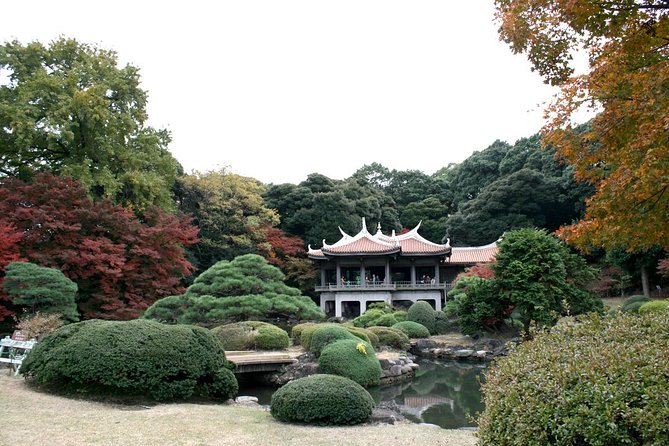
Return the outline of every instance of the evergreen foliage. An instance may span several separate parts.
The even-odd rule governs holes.
[[[379,340],[378,336],[368,329],[351,326],[347,324],[342,325],[347,329],[350,333],[375,347],[379,345]]]
[[[346,327],[338,325],[325,325],[316,329],[313,333],[309,342],[309,350],[317,355],[320,355],[323,349],[328,345],[336,341],[344,339],[359,340],[359,338],[351,333]]]
[[[406,320],[413,321],[421,324],[429,330],[431,334],[435,334],[436,312],[428,302],[424,301],[418,301],[412,304],[408,310]]]
[[[42,267],[28,262],[14,262],[5,267],[5,279],[3,285],[3,289],[10,297],[15,305],[27,307],[30,313],[58,313],[66,320],[71,322],[79,320],[76,302],[77,284],[66,277],[60,270]]]
[[[165,302],[158,301],[146,311],[144,317],[169,322],[207,324],[215,324],[224,321],[237,321],[253,319],[277,320],[302,319],[322,319],[324,315],[311,299],[301,295],[299,290],[289,287],[283,283],[284,276],[279,269],[271,265],[263,258],[254,254],[247,254],[230,261],[220,261],[201,274],[180,298],[171,298]]]
[[[638,310],[639,314],[644,315],[650,313],[660,312],[664,312],[669,311],[669,300],[660,300],[648,302],[642,305]]]
[[[322,351],[319,360],[319,366],[324,373],[337,375],[346,377],[351,379],[364,387],[374,386],[379,384],[382,372],[380,364],[371,345],[358,339],[342,339],[334,342],[326,346]]]
[[[220,342],[224,350],[228,351],[235,350],[271,350],[284,349],[288,347],[290,342],[287,332],[276,326],[268,323],[257,321],[244,321],[215,327],[211,330]]]
[[[374,405],[373,399],[364,388],[352,380],[339,376],[320,374],[291,381],[273,394],[271,402],[271,415],[281,421],[322,425],[352,425],[364,422],[371,416]]]
[[[478,418],[479,430],[478,435],[481,446],[541,445],[669,445],[669,424],[667,420],[667,396],[669,392],[669,363],[666,359],[669,355],[669,311],[641,316],[618,313],[613,317],[603,317],[595,314],[582,317],[579,324],[568,318],[549,331],[539,332],[533,340],[522,344],[490,369],[482,386],[486,410]]]
[[[430,336],[429,330],[423,325],[419,323],[411,321],[404,321],[396,324],[390,327],[401,331],[405,334],[410,338],[426,338]]]
[[[303,323],[300,323],[293,326],[291,330],[291,338],[294,344],[297,345],[301,343],[301,336],[303,332],[306,328],[314,326],[319,324],[311,322],[307,322]]]
[[[375,326],[367,328],[379,338],[379,345],[389,347],[400,350],[408,350],[410,347],[410,338],[401,330],[388,327],[378,327]]]
[[[186,325],[170,326],[147,320],[115,321],[91,320],[61,327],[39,343],[23,362],[21,373],[42,385],[60,386],[77,391],[83,390],[97,394],[128,395],[143,395],[159,400],[169,400],[189,397],[193,395],[206,395],[224,399],[232,397],[237,391],[237,382],[229,368],[223,349],[217,339],[206,329]]]

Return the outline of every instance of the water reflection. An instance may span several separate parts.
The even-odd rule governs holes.
[[[472,427],[477,425],[468,419],[468,415],[473,415],[483,409],[478,378],[483,379],[484,364],[447,361],[419,360],[420,368],[416,371],[416,375],[413,380],[392,386],[368,389],[377,403],[384,401],[392,401],[398,405],[402,414],[412,421],[420,423],[430,423],[446,428]]]

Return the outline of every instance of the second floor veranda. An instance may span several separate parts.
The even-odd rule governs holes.
[[[362,283],[358,281],[343,281],[339,283],[333,282],[314,287],[316,292],[325,292],[330,291],[335,292],[358,291],[395,291],[418,290],[442,290],[449,291],[452,287],[452,282],[438,282],[433,279],[428,281],[395,281],[391,282],[375,281],[371,281]]]

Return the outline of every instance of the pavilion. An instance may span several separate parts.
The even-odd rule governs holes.
[[[315,287],[320,296],[320,307],[326,314],[338,317],[354,317],[365,312],[369,303],[384,302],[390,305],[407,305],[420,300],[428,301],[439,311],[455,277],[468,266],[492,262],[497,251],[497,242],[485,246],[461,248],[451,247],[450,243],[438,244],[427,240],[418,233],[420,222],[414,229],[402,234],[396,234],[394,229],[390,235],[383,234],[379,223],[375,234],[369,233],[363,217],[361,231],[352,237],[339,228],[343,238],[330,246],[323,239],[323,246],[319,249],[308,248],[308,256],[319,264],[320,272],[320,285]]]

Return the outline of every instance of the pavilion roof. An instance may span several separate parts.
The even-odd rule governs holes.
[[[365,220],[363,216],[361,232],[352,237],[339,228],[343,238],[329,246],[324,239],[322,249],[313,249],[309,246],[308,256],[313,259],[323,259],[329,256],[372,255],[384,255],[397,253],[400,255],[425,256],[446,255],[451,252],[450,244],[437,244],[426,239],[418,233],[420,223],[412,230],[404,234],[396,235],[394,230],[391,235],[383,234],[378,224],[376,234],[372,235],[367,229]]]
[[[464,264],[489,263],[493,261],[499,249],[498,250],[497,242],[486,245],[477,247],[453,247],[449,261],[450,264]]]

